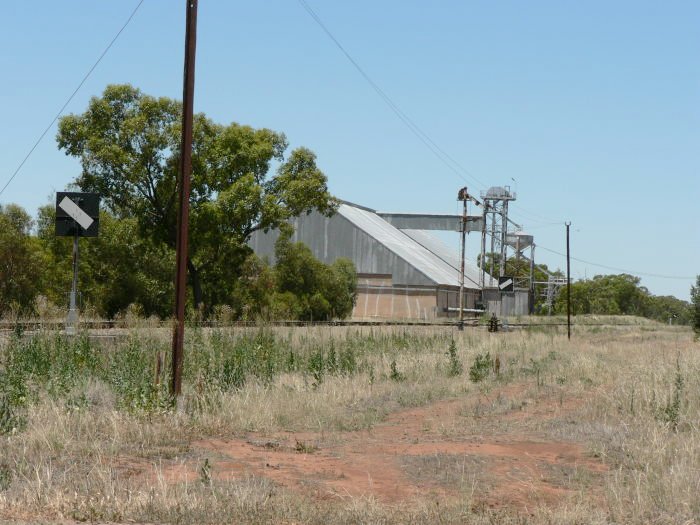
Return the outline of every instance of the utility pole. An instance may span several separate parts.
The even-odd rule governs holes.
[[[571,222],[569,221],[565,222],[566,228],[566,243],[567,265],[567,336],[570,341],[571,338],[571,306],[570,283],[570,248],[569,235]]]
[[[466,233],[467,227],[467,201],[469,197],[466,186],[458,191],[458,200],[461,200],[463,204],[463,211],[461,225],[461,248],[459,292],[459,319],[458,328],[461,332],[464,328],[464,292],[465,270]]]
[[[529,275],[530,277],[530,283],[529,292],[530,296],[529,305],[529,312],[531,315],[534,314],[535,308],[535,262],[534,264],[535,256],[535,246],[534,242],[531,246]]]
[[[485,287],[486,257],[486,237],[487,233],[486,229],[487,219],[487,204],[485,201],[482,208],[482,218],[481,241],[481,253],[480,268],[481,272],[480,279],[480,284],[483,296],[483,290]]]
[[[184,320],[186,296],[186,282],[188,251],[188,229],[193,125],[193,105],[195,74],[196,33],[198,0],[186,0],[186,27],[183,90],[181,152],[179,170],[179,204],[176,246],[175,310],[176,323],[174,329],[172,348],[172,371],[171,394],[176,398],[180,395],[183,363]]]

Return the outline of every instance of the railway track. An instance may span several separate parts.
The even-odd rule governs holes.
[[[253,328],[261,326],[288,327],[358,326],[374,326],[378,327],[391,326],[438,327],[458,327],[459,322],[454,320],[438,321],[408,320],[368,320],[301,321],[276,321],[261,323],[239,321],[228,323],[222,323],[211,321],[188,323],[190,327],[194,326],[208,328],[224,327],[229,328]],[[59,331],[64,329],[65,325],[64,321],[53,321],[21,320],[19,321],[0,321],[0,333],[47,331]],[[134,326],[119,320],[85,320],[80,322],[80,329],[91,331],[130,328]],[[503,321],[499,321],[499,328],[542,328],[567,327],[567,322],[532,323]],[[611,327],[622,326],[636,326],[628,323],[604,322],[586,322],[577,325],[582,326]],[[464,326],[468,328],[485,328],[488,326],[476,318],[469,318],[464,320]],[[157,325],[148,327],[161,328],[169,328],[169,322],[161,322]],[[571,325],[577,326],[576,322]]]

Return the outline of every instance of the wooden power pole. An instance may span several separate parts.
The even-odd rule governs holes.
[[[174,329],[172,348],[172,371],[171,394],[175,397],[180,396],[182,379],[183,359],[184,321],[186,297],[186,282],[188,251],[188,230],[193,122],[193,105],[195,74],[196,33],[198,0],[186,0],[186,24],[182,116],[182,126],[181,149],[179,169],[179,203],[176,244],[175,314],[176,322]]]
[[[566,246],[567,268],[567,336],[570,341],[571,335],[571,305],[570,282],[570,248],[569,235],[571,222],[566,222]]]

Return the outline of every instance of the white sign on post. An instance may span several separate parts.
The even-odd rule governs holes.
[[[99,225],[99,195],[95,193],[79,192],[57,192],[56,199],[55,234],[58,237],[73,237],[73,276],[71,288],[69,310],[66,322],[66,334],[76,334],[78,325],[77,291],[78,279],[79,243],[79,237],[97,237]]]
[[[86,231],[92,224],[95,221],[74,202],[70,198],[66,196],[59,203],[59,207],[62,209],[72,218]]]
[[[514,283],[512,278],[508,278],[508,279],[500,283],[499,282],[499,287],[501,290],[505,290],[512,287]]]

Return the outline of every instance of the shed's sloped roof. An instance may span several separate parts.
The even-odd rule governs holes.
[[[460,265],[459,258],[459,254],[436,236],[425,230],[403,229],[401,231],[436,255],[451,266],[458,272]],[[475,263],[468,259],[465,259],[465,286],[470,287],[474,286],[479,287],[480,279],[480,270]]]
[[[459,270],[454,267],[407,234],[393,226],[370,210],[353,206],[343,202],[338,209],[338,214],[342,216],[413,267],[428,278],[437,284],[455,286],[459,286]],[[474,284],[479,284],[477,279]],[[445,249],[450,250],[445,245]]]

